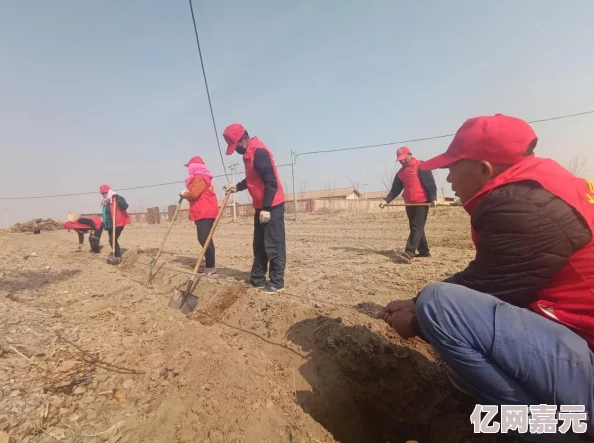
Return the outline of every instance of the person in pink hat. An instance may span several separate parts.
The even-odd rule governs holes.
[[[190,205],[190,220],[195,223],[197,230],[197,235],[199,243],[204,246],[212,228],[218,212],[218,204],[217,197],[212,182],[213,175],[204,163],[203,159],[199,156],[195,156],[185,165],[188,169],[188,175],[185,181],[187,189],[180,192],[179,195],[189,201]],[[205,255],[205,264],[200,264],[199,271],[208,275],[216,273],[215,250],[214,240],[212,238]]]
[[[473,397],[483,405],[523,405],[537,408],[550,404],[556,435],[538,434],[525,428],[526,433],[519,436],[534,441],[576,441],[580,433],[594,438],[594,182],[576,177],[553,160],[535,157],[534,152],[538,139],[529,124],[523,120],[499,114],[468,119],[459,129],[446,152],[425,162],[422,167],[428,169],[449,168],[448,181],[470,216],[471,234],[477,253],[466,268],[441,282],[427,285],[414,299],[390,302],[379,314],[403,338],[419,337],[429,342],[448,366],[447,374],[455,387]],[[569,426],[561,417],[573,414],[580,421]]]
[[[242,191],[247,189],[251,196],[255,210],[253,247],[254,257],[250,280],[253,286],[271,294],[284,290],[284,276],[286,264],[286,247],[284,218],[285,206],[284,193],[273,156],[269,149],[256,137],[250,137],[244,127],[239,124],[232,124],[226,128],[223,135],[228,145],[226,154],[230,155],[235,152],[242,155],[245,167],[246,178],[237,184],[228,185],[223,189],[233,192]],[[269,270],[269,282],[266,281],[266,274]]]
[[[111,247],[115,241],[115,258],[114,263],[117,264],[121,263],[121,251],[119,241],[120,236],[126,226],[131,223],[129,216],[127,212],[128,204],[124,198],[118,194],[108,185],[100,185],[100,192],[103,198],[101,203],[103,218],[103,225],[109,236],[109,243]],[[115,205],[115,222],[113,219],[113,205]],[[115,223],[115,238],[113,238],[113,223]]]

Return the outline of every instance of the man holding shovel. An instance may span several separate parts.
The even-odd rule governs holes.
[[[239,124],[232,124],[226,128],[223,135],[228,145],[226,154],[230,155],[236,152],[243,156],[246,178],[237,184],[225,185],[224,190],[234,192],[248,190],[252,198],[255,210],[253,247],[254,259],[251,275],[251,284],[267,293],[276,293],[284,289],[284,276],[286,264],[286,251],[284,218],[285,204],[284,193],[272,153],[268,149],[257,137],[250,138],[243,126]],[[270,281],[266,283],[266,275],[268,269]]]
[[[409,261],[414,257],[430,257],[430,252],[424,229],[428,215],[430,205],[435,206],[437,198],[437,188],[431,171],[420,170],[421,161],[413,157],[409,148],[404,146],[397,150],[397,159],[402,167],[395,176],[391,190],[384,202],[380,203],[380,208],[383,208],[397,197],[402,191],[405,204],[410,205],[405,208],[409,222],[410,232],[406,246],[402,256]]]

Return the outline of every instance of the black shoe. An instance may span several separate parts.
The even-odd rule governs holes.
[[[427,258],[431,257],[431,254],[429,253],[419,253],[415,255],[415,257],[420,258]]]
[[[284,291],[284,287],[280,287],[276,285],[269,283],[268,283],[262,291],[268,294],[273,294]]]
[[[413,255],[405,251],[400,253],[399,252],[399,256],[406,260],[407,261],[411,261],[413,259]]]
[[[254,288],[259,289],[264,289],[266,287],[266,283],[265,282],[261,282],[257,283],[253,281],[250,281],[250,283]]]

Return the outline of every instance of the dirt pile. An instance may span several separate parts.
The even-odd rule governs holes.
[[[53,220],[53,219],[34,219],[29,221],[20,223],[16,223],[10,226],[7,232],[14,233],[22,233],[33,232],[36,227],[43,231],[53,231],[60,230],[64,229],[63,222]]]

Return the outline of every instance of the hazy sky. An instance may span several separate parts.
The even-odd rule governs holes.
[[[291,149],[299,152],[380,143],[454,132],[467,117],[502,112],[530,120],[594,110],[594,0],[423,1],[377,0],[358,1],[194,0],[194,5],[220,138],[225,125],[239,121],[268,145],[279,164],[289,162]],[[202,155],[215,175],[223,172],[210,117],[188,5],[186,0],[51,0],[0,0],[0,148],[0,197],[8,197],[98,191],[95,195],[27,201],[0,201],[0,224],[35,217],[65,218],[67,211],[94,211],[100,206],[99,184],[108,183],[116,189],[185,179],[184,163],[193,155]],[[383,189],[378,177],[385,167],[393,169],[397,145],[345,153],[304,156],[297,160],[297,177],[310,190],[321,189],[326,182],[348,187],[350,178],[368,184],[368,191]],[[586,159],[594,144],[594,115],[534,125],[540,140],[537,152],[565,163],[577,153]],[[182,184],[123,192],[132,207],[173,204]],[[414,154],[423,160],[448,147],[449,139],[410,144]],[[280,168],[281,179],[291,188],[290,168]],[[582,173],[594,175],[594,158]],[[224,179],[215,182],[221,198]],[[241,163],[239,155],[224,159]]]

